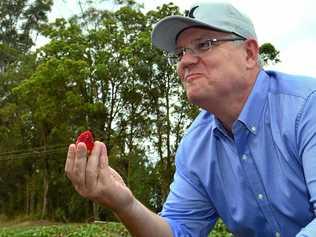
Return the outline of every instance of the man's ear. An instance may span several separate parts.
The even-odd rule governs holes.
[[[252,68],[256,66],[258,66],[259,62],[259,46],[257,40],[250,38],[251,39],[247,39],[245,42],[246,58],[247,68]]]

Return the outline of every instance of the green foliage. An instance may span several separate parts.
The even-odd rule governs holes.
[[[261,45],[259,51],[263,64],[263,65],[274,64],[281,62],[280,57],[280,52],[270,43],[265,43]]]
[[[0,237],[30,237],[34,236],[39,237],[93,237],[97,236],[100,237],[129,237],[131,236],[122,224],[114,222],[106,222],[108,223],[90,224],[78,224],[56,225],[42,226],[20,227],[5,227],[0,230]],[[233,234],[228,233],[225,227],[221,221],[219,221],[215,228],[209,236],[212,237],[231,237]]]
[[[167,6],[163,6],[163,14],[152,13],[145,15],[136,7],[131,7],[132,1],[115,12],[100,11],[98,15],[85,14],[83,19],[79,17],[68,20],[58,19],[53,23],[41,26],[41,33],[50,38],[50,42],[38,50],[32,60],[24,61],[17,68],[17,65],[3,75],[11,89],[2,93],[13,99],[11,104],[6,102],[0,112],[6,118],[15,115],[15,120],[2,120],[0,126],[4,138],[15,135],[17,139],[11,140],[12,144],[21,139],[21,154],[27,148],[41,148],[36,156],[30,153],[29,159],[21,162],[21,180],[15,188],[6,186],[6,192],[12,194],[20,190],[18,202],[9,195],[4,195],[4,202],[9,199],[16,206],[26,206],[26,214],[38,213],[42,209],[43,214],[63,221],[89,219],[92,214],[92,204],[82,200],[70,187],[62,173],[66,149],[66,145],[72,142],[80,131],[90,128],[95,132],[97,139],[106,142],[112,166],[117,169],[138,198],[148,206],[158,211],[161,207],[162,199],[166,195],[173,171],[173,164],[175,149],[171,138],[176,130],[179,137],[187,124],[184,119],[174,124],[175,107],[180,108],[182,102],[177,102],[183,93],[173,67],[169,65],[163,54],[158,50],[152,48],[150,40],[151,23],[170,13]],[[148,152],[165,161],[159,163],[159,168],[169,175],[161,176]],[[66,204],[59,200],[62,196],[71,203]],[[102,218],[112,218],[111,216],[102,214]],[[171,11],[175,11],[176,7],[170,4]],[[18,157],[19,152],[14,152],[12,157]],[[1,162],[4,170],[8,163]],[[15,134],[11,134],[13,129],[16,124]],[[58,145],[58,152],[52,149]],[[149,177],[146,182],[143,182],[144,177]],[[81,25],[89,26],[83,30]],[[14,172],[19,170],[16,165]],[[16,80],[22,74],[23,78]],[[4,153],[0,158],[6,158]],[[105,213],[101,208],[100,213]],[[64,151],[59,150],[64,147]]]
[[[39,237],[57,237],[55,236],[64,237],[93,237],[97,236],[102,237],[114,237],[118,236],[122,237],[126,237],[130,236],[125,228],[121,224],[117,223],[109,223],[102,224],[80,224],[82,225],[76,224],[62,225],[40,226],[32,227],[2,228],[0,231],[0,237],[30,237],[34,236]]]
[[[219,219],[216,224],[213,231],[212,232],[209,236],[210,237],[231,237],[234,236],[230,233],[229,232],[224,224],[221,219]]]
[[[47,12],[50,11],[53,1],[49,0],[44,1],[40,0],[33,1],[27,0],[2,0],[0,3],[0,66],[0,72],[4,71],[8,65],[18,60],[18,55],[28,52],[30,48],[34,45],[32,34],[36,34],[41,24],[47,21]]]

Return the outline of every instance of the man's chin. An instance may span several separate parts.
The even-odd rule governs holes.
[[[198,96],[191,93],[192,94],[187,93],[187,100],[191,103],[200,107],[201,102],[201,98]]]

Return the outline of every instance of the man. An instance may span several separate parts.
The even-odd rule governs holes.
[[[65,170],[76,189],[81,195],[112,209],[134,236],[158,237],[179,236],[193,236],[204,237],[208,235],[218,218],[222,219],[234,236],[247,237],[291,237],[316,236],[316,223],[315,219],[316,201],[316,79],[263,70],[260,66],[258,53],[259,48],[255,31],[250,19],[228,3],[195,3],[185,16],[171,16],[160,21],[153,30],[152,39],[154,45],[170,53],[171,59],[177,63],[177,71],[185,89],[189,101],[199,106],[202,110],[183,137],[176,155],[176,171],[169,195],[161,213],[157,215],[151,212],[135,199],[118,174],[108,166],[105,144],[98,142],[87,161],[85,144],[70,145]]]

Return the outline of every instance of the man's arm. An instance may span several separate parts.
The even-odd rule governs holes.
[[[96,202],[105,207],[110,208],[127,228],[133,236],[140,237],[146,237],[150,236],[157,237],[172,237],[172,233],[168,224],[163,218],[152,212],[143,205],[135,198],[130,190],[125,184],[120,175],[108,165],[108,159],[105,144],[97,141],[96,140],[91,155],[87,159],[87,151],[85,143],[79,143],[77,146],[73,144],[69,146],[65,169],[66,174],[72,183],[77,192],[82,196]]]
[[[173,236],[168,223],[164,219],[158,215],[152,212],[136,199],[134,201],[131,207],[119,213],[115,213],[116,215],[126,227],[130,232],[133,236],[142,237],[146,237],[150,236],[155,237],[171,237]]]

